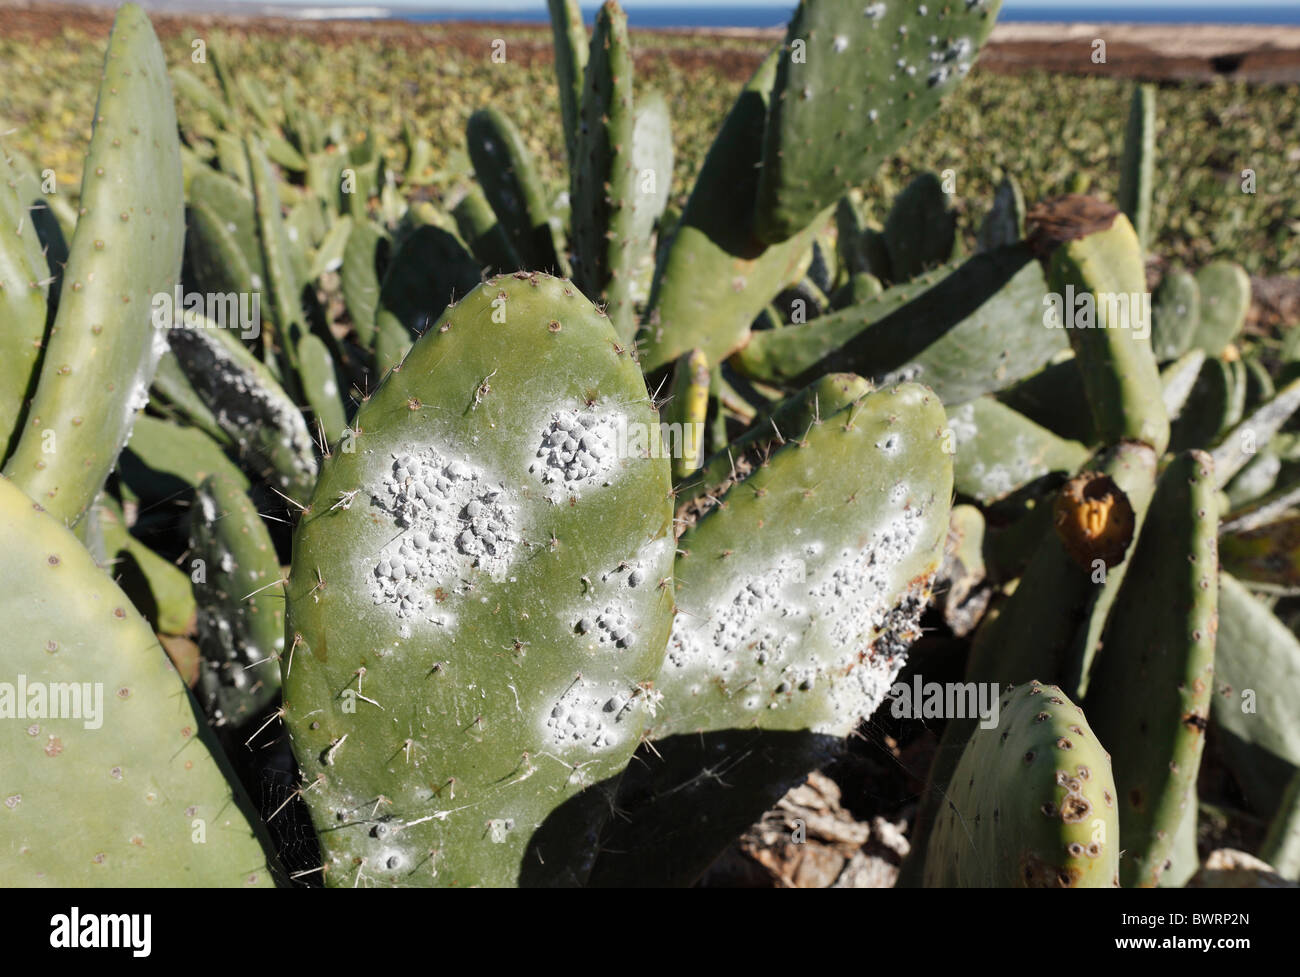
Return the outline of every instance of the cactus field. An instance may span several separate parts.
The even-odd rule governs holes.
[[[1038,73],[1012,78],[978,69],[1002,0],[801,0],[783,34],[707,38],[643,31],[611,0],[585,25],[577,0],[549,0],[550,30],[480,26],[393,43],[340,33],[272,34],[120,6],[110,34],[74,27],[37,39],[0,33],[0,510],[0,877],[13,887],[688,887],[763,883],[921,887],[1181,887],[1213,884],[1227,858],[1241,886],[1300,885],[1300,316],[1260,297],[1300,276],[1300,99],[1295,85],[1177,84]],[[772,825],[812,792],[830,790],[849,843],[821,883],[794,881],[799,854]]]

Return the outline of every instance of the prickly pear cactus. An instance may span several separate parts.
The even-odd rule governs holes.
[[[1054,296],[1089,295],[1094,299],[1095,316],[1086,328],[1067,328],[1071,324],[1079,326],[1077,309],[1059,309],[1058,327],[1065,328],[1079,365],[1099,434],[1108,444],[1127,437],[1146,443],[1162,454],[1170,440],[1170,426],[1161,395],[1162,388],[1141,299],[1147,295],[1141,246],[1130,221],[1115,208],[1090,197],[1068,196],[1046,203],[1031,215],[1039,224],[1035,233],[1038,246],[1051,255],[1047,278],[1050,291]]]
[[[1250,308],[1251,286],[1249,277],[1241,266],[1228,260],[1219,260],[1210,263],[1197,272],[1196,279],[1199,297],[1199,316],[1193,342],[1212,356],[1218,355],[1241,331]]]
[[[39,374],[38,368],[47,325],[49,290],[49,266],[41,248],[35,225],[26,218],[29,202],[18,193],[11,162],[0,159],[0,208],[3,224],[0,228],[0,316],[6,325],[0,332],[0,463],[7,457],[19,434],[27,400]]]
[[[642,451],[650,425],[657,423],[640,372],[604,317],[567,281],[523,273],[491,279],[446,311],[353,419],[354,449],[329,458],[295,534],[283,672],[286,718],[323,848],[326,883],[333,885],[502,885],[583,882],[614,785],[655,711],[654,687],[670,623],[673,540],[668,461]]]
[[[1,817],[6,843],[0,847],[0,870],[10,886],[262,886],[272,884],[265,855],[251,825],[259,823],[242,796],[233,796],[225,775],[230,772],[202,717],[148,625],[72,533],[9,480],[0,477],[0,594],[7,629],[5,684],[0,686]]]
[[[621,340],[631,341],[637,325],[632,296],[639,254],[650,254],[650,242],[639,235],[645,224],[636,212],[638,203],[635,134],[636,117],[633,90],[633,57],[627,31],[627,17],[617,2],[607,0],[598,11],[586,68],[578,139],[571,183],[575,280],[586,294],[603,302]]]
[[[548,210],[541,185],[520,133],[507,116],[493,108],[485,108],[473,113],[467,124],[467,144],[479,181],[514,249],[530,270],[554,271],[560,267],[548,219]]]
[[[832,208],[787,241],[769,248],[757,240],[752,226],[769,93],[777,69],[775,52],[759,66],[731,109],[707,155],[675,233],[659,261],[637,341],[643,368],[653,371],[693,348],[701,348],[710,363],[719,362],[744,343],[750,323],[783,287],[798,279],[798,266],[820,225],[830,218]]]
[[[1217,572],[1214,464],[1206,453],[1192,452],[1172,460],[1160,479],[1132,561],[1131,573],[1110,614],[1107,633],[1093,671],[1085,703],[1101,738],[1115,750],[1114,770],[1125,851],[1121,872],[1125,885],[1153,886],[1159,883],[1173,854],[1178,827],[1185,816],[1195,817],[1195,785],[1209,717],[1214,677],[1215,634],[1217,630]]]
[[[306,496],[314,483],[318,469],[312,441],[302,414],[268,369],[247,350],[233,332],[187,312],[181,328],[169,330],[166,339],[186,377],[223,432],[233,442],[242,462],[291,497]]]
[[[135,415],[147,402],[149,385],[166,344],[164,332],[154,328],[155,296],[171,297],[179,279],[185,220],[176,118],[163,54],[145,13],[135,4],[126,4],[118,14],[107,51],[80,201],[81,209],[40,378],[26,416],[23,433],[5,467],[5,474],[58,518],[72,525],[88,510],[128,438]],[[84,397],[90,389],[104,392],[91,408]]]
[[[678,612],[656,689],[663,697],[650,732],[653,749],[629,770],[617,803],[624,815],[609,824],[591,882],[596,886],[690,885],[731,840],[785,792],[833,756],[842,740],[883,701],[919,631],[919,617],[943,557],[952,489],[952,461],[944,449],[942,407],[927,388],[907,384],[861,397],[831,413],[837,392],[823,383],[828,413],[815,413],[820,391],[807,391],[781,415],[813,415],[805,428],[793,424],[755,453],[771,455],[705,508],[706,514],[679,538],[676,568]],[[850,390],[845,378],[826,378]]]
[[[937,110],[942,99],[967,75],[1000,10],[1002,0],[970,0],[964,3],[863,2],[859,0],[802,0],[789,25],[772,90],[772,112],[766,130],[756,212],[756,231],[761,239],[772,244],[790,238],[847,190],[870,178],[882,162]]]
[[[704,441],[702,434],[707,418],[711,374],[708,362],[701,350],[693,350],[679,358],[675,367],[668,399],[662,410],[669,432],[678,438],[678,449],[673,454],[672,473],[675,480],[683,478],[696,471],[703,461]]]
[[[916,631],[917,615],[929,600],[928,583],[942,559],[952,488],[952,459],[945,449],[943,408],[927,388],[906,384],[871,394],[790,435],[762,466],[730,489],[717,506],[680,537],[676,575],[678,612],[659,686],[666,699],[655,725],[656,735],[757,725],[773,729],[809,729],[843,737],[882,700]]]
[[[218,476],[208,476],[197,489],[195,510],[191,516],[191,562],[198,609],[199,643],[203,660],[197,695],[215,726],[241,726],[275,700],[280,688],[279,660],[284,638],[284,597],[278,560],[266,526],[240,484]]]
[[[557,81],[560,95],[561,115],[565,136],[566,154],[572,166],[577,160],[577,146],[585,67],[589,52],[588,40],[581,9],[577,0],[548,0],[555,56]]]
[[[1152,202],[1155,177],[1156,109],[1154,84],[1138,84],[1133,91],[1125,136],[1118,200],[1120,208],[1131,221],[1143,250],[1149,246]]]
[[[1082,711],[1057,688],[1032,682],[1002,694],[996,725],[977,729],[963,751],[947,793],[947,804],[932,830],[925,866],[926,887],[1117,887],[1121,842],[1110,758],[1089,727]]]

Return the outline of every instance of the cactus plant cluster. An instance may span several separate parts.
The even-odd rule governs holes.
[[[490,105],[471,116],[464,138],[476,179],[436,195],[423,183],[429,146],[410,129],[402,174],[376,146],[229,71],[209,46],[219,97],[186,68],[170,78],[203,112],[180,140],[160,48],[142,11],[123,6],[110,40],[81,203],[59,272],[57,224],[20,218],[42,202],[16,158],[3,185],[0,517],[9,545],[0,562],[18,625],[7,660],[31,682],[97,703],[98,736],[50,707],[29,725],[4,724],[6,812],[16,838],[0,861],[21,884],[264,883],[302,877],[333,886],[690,884],[772,801],[830,759],[886,698],[918,637],[957,532],[963,580],[939,599],[973,639],[967,677],[1006,689],[996,729],[951,720],[925,796],[905,880],[932,885],[1167,885],[1195,827],[1197,773],[1212,708],[1242,754],[1300,763],[1291,725],[1243,723],[1217,695],[1216,666],[1263,690],[1266,666],[1300,676],[1300,644],[1247,586],[1290,584],[1294,388],[1234,347],[1248,303],[1239,269],[1226,264],[1165,278],[1150,335],[1119,322],[1105,295],[1147,294],[1143,262],[1156,142],[1153,96],[1136,98],[1121,201],[1137,223],[1104,202],[1071,196],[1030,209],[1008,176],[968,253],[947,191],[932,173],[916,178],[876,223],[858,189],[967,74],[998,13],[999,0],[934,5],[805,0],[722,124],[684,210],[669,210],[674,150],[666,100],[637,88],[625,14],[610,0],[587,37],[575,0],[550,0],[569,179],[567,211],[548,198],[514,122]],[[62,780],[101,792],[118,835],[55,843],[77,812],[55,804]],[[297,769],[291,797],[272,813],[249,804],[259,738]],[[281,864],[275,819],[288,806],[316,830],[310,865]],[[1063,293],[1097,300],[1099,329],[1052,328],[1043,312]],[[1229,629],[1267,636],[1268,664],[1215,644]],[[1270,842],[1283,856],[1294,848],[1294,811]],[[1219,544],[1243,583],[1218,572]]]
[[[1183,885],[1197,869],[1197,779],[1208,729],[1216,736],[1216,762],[1228,765],[1258,815],[1275,818],[1271,851],[1282,864],[1295,799],[1277,794],[1300,755],[1284,743],[1293,715],[1296,638],[1236,576],[1250,573],[1258,590],[1278,582],[1294,491],[1281,463],[1299,396],[1289,361],[1270,362],[1266,350],[1241,348],[1250,288],[1245,272],[1229,261],[1215,262],[1193,275],[1175,267],[1163,275],[1144,325],[1111,297],[1135,296],[1149,302],[1142,240],[1148,233],[1155,154],[1155,98],[1151,86],[1136,88],[1129,122],[1119,198],[1124,212],[1090,197],[1066,197],[1028,212],[1029,242],[1044,265],[1052,295],[1088,295],[1095,321],[1079,319],[1080,304],[1064,312],[1070,349],[1035,376],[951,413],[953,423],[977,454],[956,465],[963,533],[984,539],[989,609],[975,632],[965,678],[1002,684],[1051,681],[1059,706],[1078,701],[1089,718],[1057,741],[1058,788],[1063,787],[1061,750],[1096,740],[1106,746],[1113,784],[1092,807],[1100,860],[1119,833],[1124,849],[1112,882],[1128,886]],[[987,757],[989,734],[965,719],[948,725],[920,809],[912,857],[903,870],[903,884],[930,884],[966,871],[986,884],[1085,885],[1099,864],[1085,839],[1054,846],[1045,861],[1037,841],[1002,862],[971,865],[955,832],[982,811],[976,798],[945,805],[943,798],[1008,771]],[[1027,839],[1060,826],[1064,802],[1059,795],[1028,815]],[[1277,649],[1266,661],[1256,655],[1261,643]],[[1263,789],[1264,768],[1279,780]],[[1017,857],[1023,878],[1010,876]],[[1255,710],[1255,692],[1269,699]],[[1265,631],[1271,642],[1245,635]]]

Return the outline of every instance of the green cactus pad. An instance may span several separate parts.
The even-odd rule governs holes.
[[[368,131],[362,142],[350,148],[340,169],[340,190],[345,198],[349,213],[358,221],[367,219],[371,200],[381,183],[382,173],[382,161],[377,156],[373,138]]]
[[[831,207],[808,221],[804,229],[780,245],[768,247],[754,236],[753,218],[762,149],[762,133],[778,54],[772,53],[755,72],[725,120],[703,164],[688,203],[657,268],[648,307],[637,341],[643,367],[650,371],[666,365],[694,347],[703,350],[710,363],[720,362],[744,343],[750,324],[781,289],[802,277],[801,263],[817,230],[831,217]]]
[[[435,322],[446,308],[468,293],[480,283],[480,272],[477,264],[452,233],[431,225],[423,225],[405,239],[389,264],[383,282],[375,315],[377,343],[380,337],[390,336],[394,341],[385,355],[375,357],[380,374],[399,362],[412,342]]]
[[[1295,379],[1281,389],[1267,402],[1258,407],[1224,436],[1221,442],[1211,451],[1218,488],[1223,488],[1272,438],[1300,408],[1300,379]],[[1244,393],[1244,381],[1240,387]]]
[[[605,797],[639,742],[657,698],[649,684],[659,670],[671,615],[672,531],[668,461],[642,455],[640,434],[659,422],[629,351],[619,349],[609,322],[569,282],[525,273],[491,279],[446,311],[356,414],[354,449],[329,458],[295,535],[284,675],[286,717],[323,847],[329,885],[499,885],[582,882],[593,857],[589,841],[609,811]]]
[[[233,132],[220,132],[213,135],[213,139],[217,152],[217,159],[221,172],[237,182],[251,193],[252,180],[247,155],[242,140]]]
[[[1277,813],[1270,825],[1260,851],[1261,858],[1274,867],[1278,874],[1292,881],[1300,881],[1300,771],[1296,772],[1289,783]]]
[[[571,165],[576,165],[578,154],[577,148],[584,81],[584,73],[589,51],[589,43],[578,0],[548,0],[554,47],[556,79],[559,92],[566,153]]]
[[[816,318],[803,329],[752,334],[745,347],[735,354],[733,361],[739,371],[750,377],[775,382],[791,382],[816,370],[819,363],[835,354],[872,325],[887,318],[942,282],[957,269],[956,264],[925,273],[911,281],[885,290],[835,313]]]
[[[263,142],[256,137],[249,137],[246,141],[258,226],[258,237],[266,275],[264,286],[267,299],[267,318],[274,323],[279,348],[281,373],[289,383],[296,373],[296,345],[307,328],[302,306],[302,285],[293,255],[294,250],[283,215],[277,183]]]
[[[297,173],[304,173],[308,167],[307,162],[294,146],[283,137],[273,132],[267,132],[265,136],[265,146],[268,159],[282,168]]]
[[[1150,238],[1152,199],[1155,179],[1156,127],[1156,90],[1154,84],[1144,83],[1136,86],[1133,92],[1125,135],[1118,200],[1119,209],[1130,219],[1143,251],[1147,249]]]
[[[957,215],[938,177],[928,172],[917,176],[894,200],[884,226],[884,243],[889,254],[891,273],[896,281],[905,282],[926,270],[950,260],[955,242]]]
[[[674,153],[670,113],[666,99],[658,91],[646,91],[637,98],[633,138],[632,162],[633,170],[632,204],[633,216],[630,243],[634,250],[632,256],[632,296],[635,302],[644,303],[648,297],[648,288],[654,273],[655,251],[652,243],[656,224],[664,214],[672,189]]]
[[[228,128],[233,121],[231,111],[227,104],[194,74],[179,66],[171,69],[169,74],[173,87],[180,96],[208,115],[213,125],[220,129]]]
[[[216,442],[197,428],[187,427],[142,414],[133,429],[131,439],[121,455],[120,470],[123,481],[144,505],[168,501],[189,489],[196,488],[209,474],[221,474],[238,482],[247,490],[249,484],[247,478]]]
[[[342,207],[343,171],[348,165],[347,153],[337,151],[337,147],[331,147],[330,151],[317,151],[308,155],[308,169],[305,184],[324,205],[331,216],[338,216]]]
[[[706,461],[699,474],[678,487],[679,498],[687,508],[710,504],[696,501],[705,496],[719,496],[753,469],[762,465],[771,452],[788,441],[800,441],[811,428],[850,404],[855,403],[872,390],[870,383],[853,374],[829,374],[776,404],[766,416],[755,420],[746,432],[720,449]]]
[[[1247,374],[1244,364],[1239,357],[1226,358],[1229,380],[1229,393],[1228,410],[1220,433],[1226,437],[1229,431],[1241,423],[1245,412],[1247,392]]]
[[[1036,673],[1067,681],[1084,651],[1094,643],[1083,638],[1105,622],[1104,608],[1123,578],[1123,563],[1103,571],[1095,565],[1082,568],[1067,551],[1053,525],[1040,540],[1014,594],[986,616],[977,632],[967,670],[967,680],[1003,685],[1031,680]],[[1139,523],[1154,490],[1157,458],[1150,447],[1138,442],[1122,442],[1091,459],[1083,469],[1107,474],[1127,497]]]
[[[997,186],[990,210],[981,224],[977,235],[978,249],[982,251],[1013,244],[1023,240],[1025,233],[1026,207],[1022,189],[1014,176],[1007,174]]]
[[[464,196],[453,208],[453,213],[458,229],[477,261],[492,273],[507,273],[522,269],[523,264],[508,235],[480,187],[476,183],[468,188]]]
[[[8,885],[69,887],[198,886],[265,886],[273,882],[253,827],[258,821],[241,798],[232,796],[220,755],[204,721],[148,625],[73,535],[10,481],[0,477],[0,535],[7,541],[0,558],[7,636],[5,686],[0,686],[0,741],[6,761],[0,776],[0,813],[7,841],[0,853],[0,867]]]
[[[1002,694],[996,727],[978,729],[965,747],[948,792],[948,801],[931,834],[925,865],[926,887],[1014,887],[1018,888],[1117,887],[1121,837],[1110,757],[1088,725],[1084,712],[1055,687],[1032,682]]]
[[[675,367],[667,401],[660,413],[664,424],[668,425],[667,432],[672,438],[672,475],[675,482],[686,477],[697,470],[703,462],[705,444],[704,433],[708,412],[711,377],[709,365],[702,352],[695,350],[680,358]]]
[[[220,425],[190,382],[170,349],[160,360],[159,367],[150,390],[150,405],[158,416],[140,415],[151,420],[163,419],[184,427],[195,427],[225,451],[235,453],[236,442]]]
[[[1246,408],[1251,409],[1263,402],[1272,398],[1276,392],[1276,385],[1267,367],[1262,361],[1262,355],[1258,349],[1242,358],[1242,362],[1247,374]]]
[[[236,236],[231,230],[233,222],[222,218],[201,200],[192,200],[187,210],[187,226],[185,246],[185,274],[187,283],[192,283],[196,290],[202,293],[223,293],[248,294],[257,293],[261,303],[261,262],[251,265]]]
[[[292,255],[297,263],[298,281],[308,282],[312,279],[309,273],[311,254],[320,243],[326,232],[324,210],[321,201],[312,196],[307,196],[291,206],[285,220],[286,228],[292,246]]]
[[[856,273],[830,296],[831,310],[838,311],[868,301],[883,293],[885,288],[879,279],[868,273]]]
[[[165,346],[164,334],[154,328],[150,313],[156,295],[171,296],[180,274],[184,229],[181,168],[176,121],[163,53],[144,12],[132,3],[119,10],[108,46],[80,200],[82,212],[72,244],[57,314],[23,432],[4,472],[59,520],[74,525],[90,506],[128,438],[137,411],[147,402],[148,387]]]
[[[313,253],[307,279],[315,282],[328,272],[335,271],[341,268],[354,221],[350,215],[343,215],[332,223]]]
[[[1220,354],[1226,346],[1237,338],[1244,326],[1251,301],[1251,286],[1249,277],[1241,266],[1228,260],[1218,260],[1205,265],[1195,274],[1199,293],[1199,318],[1195,334],[1195,344],[1212,356]]]
[[[663,695],[652,728],[653,749],[639,755],[617,799],[626,816],[610,823],[592,881],[596,885],[689,885],[731,840],[784,792],[830,758],[847,735],[883,701],[904,660],[943,557],[951,495],[951,458],[943,450],[941,405],[920,385],[903,385],[863,397],[790,437],[681,536],[676,567],[678,613],[656,690]],[[807,410],[811,396],[790,410]]]
[[[1230,416],[1233,411],[1233,380],[1229,365],[1217,357],[1207,356],[1203,361],[1177,415],[1171,425],[1170,450],[1179,452],[1212,443],[1230,426]],[[1162,393],[1172,402],[1176,400],[1179,389],[1186,389],[1184,385],[1191,369],[1190,364],[1183,362],[1193,356],[1190,351],[1185,358],[1166,368],[1168,379]]]
[[[1193,348],[1200,322],[1200,292],[1196,277],[1182,269],[1174,269],[1165,275],[1153,297],[1151,342],[1154,354],[1159,362],[1178,359]]]
[[[1300,719],[1293,704],[1300,700],[1300,644],[1293,633],[1235,577],[1222,571],[1219,583],[1219,629],[1215,660],[1215,693],[1210,716],[1228,761],[1251,809],[1267,815],[1277,809],[1287,782],[1300,766]]]
[[[239,457],[249,468],[273,483],[280,490],[300,501],[310,493],[317,473],[315,449],[302,414],[269,372],[241,343],[236,333],[187,313],[183,328],[169,330],[168,341],[187,377],[220,426],[236,444]]]
[[[27,202],[18,196],[16,180],[0,180],[0,290],[0,361],[0,464],[17,442],[27,402],[35,386],[46,332],[49,288],[49,267],[42,252],[35,225],[28,217]]]
[[[1125,886],[1153,886],[1160,883],[1184,817],[1196,815],[1194,789],[1208,723],[1214,680],[1215,635],[1217,627],[1216,489],[1212,458],[1203,452],[1189,452],[1174,459],[1161,475],[1123,585],[1111,609],[1101,650],[1093,665],[1085,705],[1097,736],[1115,752],[1113,764],[1124,850],[1120,875]]]
[[[196,695],[214,726],[243,726],[276,698],[280,688],[280,655],[284,647],[285,602],[278,559],[264,522],[243,488],[227,478],[208,476],[197,489],[195,510],[190,519],[190,560],[200,561],[192,575],[198,607],[198,641],[203,658]]]
[[[105,492],[97,503],[97,517],[109,563],[108,570],[114,580],[131,599],[136,608],[157,632],[175,635],[186,634],[195,622],[196,606],[189,577],[174,564],[155,553],[128,531],[121,507]]]
[[[57,297],[59,274],[68,256],[61,225],[70,216],[69,225],[75,225],[76,215],[66,203],[59,204],[56,194],[45,194],[43,181],[38,177],[34,166],[25,156],[0,142],[0,198],[0,210],[14,225],[6,232],[21,241],[27,256],[25,262],[42,273],[39,277],[47,280],[39,286],[52,302]],[[53,212],[56,206],[63,216],[57,218]]]
[[[1261,589],[1270,588],[1288,592],[1300,590],[1300,514],[1290,513],[1246,530],[1226,531],[1221,540],[1221,558],[1224,569],[1240,580]]]
[[[1230,507],[1224,518],[1235,518],[1248,508],[1252,509],[1258,504],[1268,505],[1278,503],[1274,494],[1282,471],[1283,461],[1271,451],[1265,450],[1256,454],[1223,489]],[[1289,506],[1295,499],[1284,502],[1282,506]],[[1252,519],[1256,513],[1251,513]]]
[[[944,619],[956,636],[964,637],[974,629],[988,605],[990,594],[988,588],[983,586],[988,577],[988,566],[983,552],[987,529],[983,514],[976,506],[962,504],[954,506],[950,516],[944,563],[941,569],[936,589],[940,593]]]
[[[1195,784],[1189,790],[1187,806],[1173,840],[1171,851],[1158,885],[1162,888],[1184,888],[1201,866],[1197,843],[1199,820],[1199,805]]]
[[[903,385],[866,396],[796,433],[680,538],[676,575],[678,612],[659,688],[665,697],[654,735],[757,726],[843,736],[875,708],[901,664],[911,620],[928,599],[928,582],[941,563],[951,496],[952,458],[944,451],[942,407],[928,390],[918,385]]]
[[[552,272],[560,268],[549,222],[549,210],[534,164],[515,125],[499,110],[491,107],[477,110],[469,119],[466,130],[467,146],[477,179],[514,248],[529,270]]]
[[[576,160],[571,172],[571,225],[573,229],[574,278],[588,297],[604,303],[621,341],[630,341],[637,327],[633,295],[637,269],[643,257],[651,253],[648,237],[637,234],[645,220],[636,214],[639,195],[635,131],[636,119],[632,56],[625,13],[615,0],[606,0],[597,13],[585,75]]]
[[[1089,455],[1082,444],[1060,438],[991,397],[980,397],[948,412],[949,425],[955,437],[956,451],[954,470],[956,491],[987,506],[1056,472],[1074,473]]]
[[[1161,371],[1162,398],[1171,421],[1171,446],[1179,437],[1178,426],[1185,408],[1188,404],[1195,390],[1207,358],[1205,352],[1197,348],[1193,348],[1182,354],[1175,360],[1166,365]]]
[[[347,423],[347,413],[342,399],[334,357],[324,340],[311,332],[303,336],[299,344],[298,356],[300,385],[313,414],[313,424],[323,444],[333,444],[342,435]]]
[[[1251,468],[1256,465],[1265,466],[1273,470],[1261,473],[1260,486],[1251,486],[1252,491],[1246,493],[1247,499],[1234,503],[1232,508],[1221,520],[1221,533],[1244,533],[1272,523],[1300,504],[1300,482],[1295,481],[1293,476],[1280,480],[1283,461],[1270,451],[1261,453],[1253,463],[1245,468],[1228,488],[1227,493],[1231,501],[1233,494],[1233,486],[1252,475]]]
[[[820,229],[812,244],[812,257],[806,279],[823,292],[829,293],[834,290],[836,283],[840,277],[837,242],[838,229],[835,223],[831,222]]]
[[[772,111],[766,127],[756,213],[756,229],[760,238],[771,243],[788,240],[849,188],[864,183],[938,108],[942,99],[965,77],[995,22],[1001,0],[976,0],[968,3],[919,5],[898,0],[865,4],[860,0],[802,0],[789,24],[772,90]]]
[[[347,309],[359,341],[363,346],[370,347],[374,337],[376,308],[379,302],[380,286],[388,263],[390,242],[385,233],[368,220],[355,221],[344,250],[343,263],[341,270],[341,285]]]
[[[889,267],[889,258],[879,226],[868,226],[859,209],[861,193],[852,192],[841,197],[835,209],[836,243],[840,264],[851,274],[869,274],[883,281],[892,279]]]
[[[215,221],[217,226],[229,236],[238,255],[257,278],[256,287],[260,292],[265,286],[265,273],[258,237],[257,213],[252,192],[233,178],[218,172],[205,168],[192,175],[187,186],[187,200],[192,208],[203,207]],[[200,239],[196,242],[186,241],[187,249],[195,245],[204,250],[210,249],[201,228],[191,226],[191,231],[198,233]],[[214,264],[221,251],[211,248],[214,253],[209,260]],[[204,282],[195,282],[202,288]],[[223,244],[223,251],[230,246]],[[213,268],[214,274],[220,270]]]
[[[1096,443],[1095,425],[1088,404],[1081,375],[1071,350],[1060,353],[1043,369],[1020,382],[997,393],[997,399],[1036,423],[1063,438],[1091,445]]]
[[[1067,225],[1067,238],[1051,255],[1047,284],[1061,306],[1056,322],[1066,331],[1078,363],[1100,438],[1108,444],[1128,437],[1150,444],[1161,454],[1169,443],[1169,421],[1163,405],[1157,365],[1150,345],[1150,320],[1143,307],[1149,304],[1141,247],[1128,218],[1091,198],[1069,197],[1056,202],[1053,215]],[[1090,304],[1093,310],[1091,325],[1081,324],[1079,312]],[[1066,307],[1071,293],[1075,296],[1076,308]]]
[[[885,384],[903,379],[926,383],[948,404],[958,404],[1003,388],[1038,371],[1067,345],[1062,331],[1043,327],[1043,302],[1046,290],[1043,272],[1022,245],[978,254],[946,276],[930,271],[917,282],[928,286],[932,275],[940,279],[911,301],[873,321],[863,321],[856,307],[812,321],[807,326],[754,335],[736,359],[739,370],[759,379],[801,382],[829,371],[854,372]],[[891,305],[898,286],[865,303],[867,319]],[[911,291],[914,283],[902,287]]]

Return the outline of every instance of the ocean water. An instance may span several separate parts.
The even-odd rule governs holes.
[[[1224,24],[1300,25],[1300,0],[1288,7],[1224,3],[1213,7],[1191,6],[1180,9],[1147,6],[1142,4],[1099,3],[1041,7],[1023,5],[1002,10],[998,22],[1075,21],[1140,23],[1199,23]],[[631,4],[626,5],[630,26],[648,28],[690,27],[783,27],[795,5],[791,2],[789,10],[779,7],[740,7],[703,4],[684,7]],[[470,10],[409,10],[395,7],[393,16],[415,21],[474,20],[531,23],[548,22],[547,10],[523,10],[494,7],[489,4]],[[585,11],[589,24],[596,13],[593,6]]]

